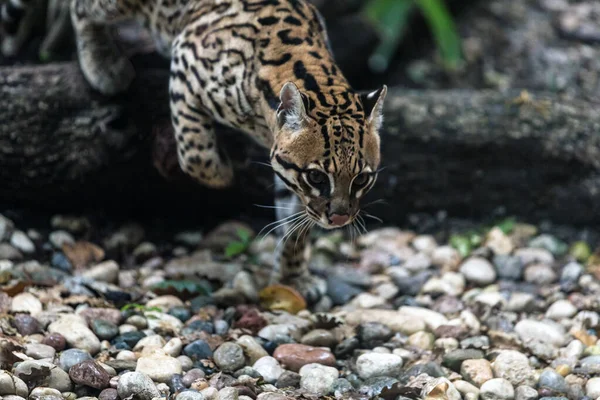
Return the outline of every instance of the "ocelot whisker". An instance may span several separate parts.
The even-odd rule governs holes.
[[[377,221],[381,223],[383,223],[383,220],[380,218],[368,213],[364,212],[360,214],[363,215],[368,218],[370,218]]]
[[[287,207],[280,206],[276,206],[264,205],[254,204],[254,206],[261,208],[270,209],[274,209],[289,210],[293,210],[294,208],[293,206]]]
[[[263,235],[263,239],[269,235],[272,232],[278,228],[285,225],[285,224],[294,222],[298,219],[302,217],[303,212],[299,212],[289,216],[273,222],[265,226],[257,235],[257,237],[261,235],[264,230],[268,229],[274,225],[276,226],[272,228],[268,231],[268,232]]]

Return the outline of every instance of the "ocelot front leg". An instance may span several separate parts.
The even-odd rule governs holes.
[[[199,74],[193,62],[193,54],[190,49],[180,45],[180,38],[174,42],[171,66],[170,91],[170,101],[171,117],[175,133],[179,165],[183,171],[203,185],[215,188],[224,188],[230,186],[233,181],[233,165],[224,150],[218,147],[215,129],[215,123],[211,113],[202,103],[200,95],[202,88],[198,79]]]
[[[277,219],[288,221],[278,231],[279,236],[276,260],[279,278],[282,283],[293,287],[301,293],[309,304],[313,304],[320,300],[326,292],[326,281],[309,273],[308,264],[310,256],[310,230],[312,223],[305,216],[304,207],[298,197],[288,189],[280,178],[275,174],[275,202]]]
[[[83,74],[93,88],[106,95],[114,95],[127,89],[135,75],[133,67],[128,59],[119,49],[110,32],[110,25],[129,16],[130,11],[123,0],[71,0],[71,17],[76,36],[77,52]]]

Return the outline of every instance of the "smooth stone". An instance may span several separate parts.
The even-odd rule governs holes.
[[[61,392],[55,389],[46,387],[36,387],[30,392],[28,399],[31,400],[63,400],[63,396],[62,396]]]
[[[455,371],[459,371],[463,362],[467,360],[483,359],[484,354],[481,350],[473,349],[457,349],[448,353],[443,356],[443,365]]]
[[[518,334],[522,341],[527,342],[532,340],[551,344],[558,347],[562,346],[566,340],[566,336],[563,328],[554,324],[546,323],[533,320],[520,320],[515,326],[515,332]]]
[[[172,295],[163,295],[150,300],[146,303],[146,307],[151,308],[156,307],[162,309],[163,312],[166,312],[172,308],[177,307],[183,307],[184,305],[183,301],[177,297]]]
[[[437,312],[428,309],[423,307],[407,306],[403,306],[398,309],[399,314],[418,320],[422,321],[430,331],[435,331],[440,325],[444,325],[448,323],[447,318],[443,315]]]
[[[48,236],[48,238],[53,247],[57,249],[61,249],[64,244],[75,244],[75,239],[70,233],[63,230],[52,231]]]
[[[224,343],[215,350],[213,357],[215,363],[222,371],[230,373],[242,368],[245,364],[245,358],[243,350],[241,346],[235,343],[229,342]]]
[[[144,316],[146,317],[148,325],[148,329],[159,331],[163,331],[165,330],[175,332],[179,332],[183,327],[183,322],[176,317],[168,314],[154,311],[144,312]]]
[[[240,336],[237,341],[237,344],[241,346],[245,354],[248,358],[249,364],[252,365],[258,360],[263,357],[268,356],[267,352],[252,336],[246,335]]]
[[[14,324],[20,334],[24,336],[27,336],[42,332],[42,330],[39,321],[35,318],[30,315],[26,314],[17,314],[14,318]]]
[[[59,320],[51,323],[48,327],[48,333],[58,333],[62,335],[70,346],[76,348],[84,350],[93,355],[97,353],[100,349],[100,341],[96,336],[87,326],[84,320],[78,316],[65,314]]]
[[[131,398],[133,400],[150,400],[162,396],[150,378],[145,374],[138,372],[127,372],[120,377],[117,388],[118,394],[121,399]]]
[[[425,329],[425,320],[416,318],[410,315],[407,315],[398,311],[388,310],[376,310],[363,310],[351,311],[345,316],[346,322],[350,325],[356,325],[373,322],[385,325],[394,332],[399,332],[408,335]]]
[[[514,255],[519,258],[524,265],[530,264],[535,262],[549,265],[554,262],[554,256],[548,251],[544,249],[527,247],[529,248],[522,248],[515,250]]]
[[[91,307],[81,310],[78,314],[86,319],[87,323],[90,324],[96,320],[103,320],[108,321],[117,326],[121,325],[123,318],[123,316],[120,310],[112,308]]]
[[[171,338],[163,347],[163,351],[164,350],[166,354],[172,357],[176,357],[180,355],[183,349],[183,343],[181,339],[177,337],[173,337],[175,338]]]
[[[515,400],[537,400],[538,398],[538,392],[533,387],[525,385],[520,385],[522,386],[517,387],[515,391]]]
[[[120,335],[112,339],[111,342],[116,348],[121,349],[127,349],[127,350],[131,349],[142,339],[147,336],[144,332],[136,331],[121,332],[121,328],[126,325],[120,325]]]
[[[465,395],[468,394],[475,394],[473,395],[479,396],[480,391],[479,388],[472,384],[466,381],[462,380],[457,380],[459,381],[454,381],[453,383],[456,389],[461,393]]]
[[[284,368],[289,369],[295,372],[299,371],[302,366],[316,363],[331,366],[335,365],[336,359],[329,349],[320,348],[293,343],[289,344],[283,344],[277,347],[272,356],[279,361]]]
[[[332,389],[335,382],[339,377],[339,371],[335,368],[318,364],[306,364],[300,369],[299,373],[301,377],[300,384],[301,389],[305,390],[310,393],[321,395],[328,394]]]
[[[382,345],[388,341],[393,335],[392,330],[386,325],[381,323],[373,322],[365,323],[358,326],[356,330],[358,339],[361,345],[367,348],[373,348]]]
[[[203,340],[197,340],[190,343],[184,347],[183,352],[185,355],[189,356],[192,360],[196,361],[209,358],[213,356],[213,352],[207,342]]]
[[[35,252],[35,245],[31,239],[24,232],[17,230],[12,233],[10,240],[10,245],[22,252],[27,254],[31,254]]]
[[[433,344],[435,340],[435,336],[431,333],[422,331],[410,335],[407,341],[407,345],[413,347],[423,350],[430,350],[433,348]]]
[[[91,355],[86,351],[78,349],[67,349],[61,353],[59,359],[58,363],[59,367],[63,369],[64,371],[68,372],[71,367],[77,364],[87,360],[92,360]]]
[[[566,300],[557,300],[547,309],[546,313],[546,317],[550,319],[556,320],[560,320],[566,318],[571,318],[577,313],[577,309],[570,301]]]
[[[581,276],[585,271],[585,267],[581,264],[577,262],[572,261],[565,265],[561,273],[560,280],[562,282],[577,282]]]
[[[285,370],[284,370],[276,359],[270,356],[265,356],[255,362],[252,367],[255,370],[263,377],[266,382],[273,384],[278,380]]]
[[[595,374],[600,374],[600,355],[592,355],[594,356],[589,356],[584,358],[580,360],[580,363],[581,367],[587,370],[586,373]]]
[[[515,386],[523,385],[534,386],[536,383],[533,370],[529,364],[529,359],[523,354],[514,350],[502,350],[492,364],[495,378],[501,378],[505,379]]]
[[[593,399],[600,397],[600,377],[595,377],[589,379],[586,384],[586,394],[587,396],[592,398]]]
[[[14,222],[10,219],[0,214],[0,242],[7,239],[11,236],[12,232],[14,229]]]
[[[205,399],[203,394],[199,392],[191,391],[183,391],[185,392],[178,393],[176,397],[175,396],[175,400],[203,400]]]
[[[460,373],[466,381],[471,383],[478,387],[480,387],[485,382],[494,378],[494,376],[490,362],[488,360],[481,358],[483,359],[471,359],[463,361],[463,362],[460,368]]]
[[[162,336],[154,334],[150,335],[142,338],[137,342],[133,348],[133,351],[143,351],[143,349],[147,347],[152,348],[163,348],[166,343]]]
[[[275,384],[276,388],[296,388],[299,386],[301,379],[301,375],[297,373],[290,371],[285,371],[279,378]]]
[[[105,340],[109,340],[118,335],[119,331],[118,326],[109,321],[100,319],[94,320],[91,324],[92,330],[96,335],[100,339]]]
[[[144,316],[138,315],[132,315],[126,319],[126,324],[132,325],[133,326],[139,330],[143,330],[147,328],[148,326],[147,320]]]
[[[87,360],[74,365],[69,370],[69,377],[77,384],[86,386],[101,390],[109,387],[110,380],[110,376],[102,366],[93,360]]]
[[[516,281],[520,280],[523,274],[524,267],[522,262],[520,258],[515,256],[507,255],[497,255],[493,257],[493,262],[496,268],[497,276],[501,279]]]
[[[25,346],[25,354],[30,357],[37,360],[44,359],[50,359],[54,358],[56,351],[53,347],[47,345],[36,343],[30,343]]]
[[[73,388],[73,384],[71,379],[68,373],[61,368],[52,368],[49,379],[48,386],[52,388],[56,389],[63,393],[71,391]]]
[[[17,313],[27,313],[34,316],[42,311],[43,307],[41,301],[37,297],[30,293],[24,292],[25,293],[20,293],[13,297],[11,307],[11,312],[16,314]]]
[[[500,378],[496,378],[488,381],[483,384],[480,389],[480,398],[483,400],[513,400],[515,396],[513,385],[508,381],[504,379]]]
[[[27,397],[29,391],[25,382],[17,376],[13,375],[8,372],[4,370],[0,370],[0,396],[15,395],[23,397]]]
[[[382,376],[389,376],[393,377],[399,375],[403,364],[403,359],[399,356],[394,354],[374,353],[367,353],[359,356],[356,361],[356,369],[359,376],[363,379]]]
[[[459,271],[465,276],[466,280],[480,286],[488,285],[496,280],[496,272],[492,264],[487,260],[481,257],[471,257],[461,264]]]
[[[182,383],[187,387],[189,388],[194,382],[205,377],[205,373],[203,370],[196,368],[190,370],[184,375],[182,379]]]
[[[562,376],[555,371],[551,369],[545,369],[540,375],[538,382],[538,387],[550,389],[558,393],[566,393],[568,390],[568,386],[563,376]]]
[[[153,354],[146,357],[140,357],[137,361],[136,372],[143,373],[156,382],[168,383],[173,375],[182,373],[183,372],[181,363],[177,359],[170,356],[158,354]]]
[[[98,397],[98,400],[118,400],[118,393],[116,389],[112,388],[109,388],[102,390]]]
[[[553,283],[557,280],[557,275],[555,271],[548,265],[544,264],[533,264],[526,267],[524,273],[524,280],[527,282],[539,285],[545,285]]]
[[[119,266],[116,262],[112,260],[108,260],[95,265],[88,269],[83,272],[82,275],[85,278],[90,279],[101,282],[114,283],[118,283]]]
[[[324,329],[315,329],[305,334],[301,339],[301,343],[305,345],[319,347],[326,347],[333,348],[337,343],[337,341],[333,334],[329,331]]]

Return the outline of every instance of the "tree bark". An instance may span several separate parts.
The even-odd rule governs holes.
[[[167,94],[168,70],[161,68],[142,67],[139,58],[136,67],[139,75],[126,95],[106,98],[89,89],[76,63],[51,64],[43,67],[0,67],[0,203],[72,212],[98,207],[126,212],[179,213],[206,213],[215,218],[231,217],[243,213],[271,213],[254,207],[253,203],[272,204],[272,171],[252,161],[265,161],[267,153],[242,136],[223,128],[223,143],[240,165],[236,187],[224,191],[208,190],[189,180],[177,168],[169,119]],[[383,171],[369,198],[383,198],[389,204],[369,211],[390,223],[401,223],[409,212],[446,210],[450,215],[482,218],[502,206],[509,213],[531,220],[550,219],[560,223],[588,225],[600,223],[600,115],[597,104],[546,93],[533,93],[531,102],[515,91],[504,93],[489,91],[409,91],[391,87],[386,103],[386,120],[382,138]]]

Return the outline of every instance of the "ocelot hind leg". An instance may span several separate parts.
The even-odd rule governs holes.
[[[84,75],[92,87],[106,95],[114,95],[127,89],[135,75],[133,67],[128,59],[119,49],[110,32],[110,25],[130,16],[127,6],[122,0],[71,0],[71,17],[76,36],[77,50],[81,68]]]
[[[276,261],[279,278],[282,283],[293,287],[301,293],[309,304],[313,304],[319,301],[326,293],[326,282],[322,279],[309,273],[308,264],[310,256],[310,222],[301,218],[303,207],[300,200],[295,194],[288,190],[281,179],[275,174],[275,197],[276,215],[278,220],[286,219],[288,222],[279,229],[279,236]]]

